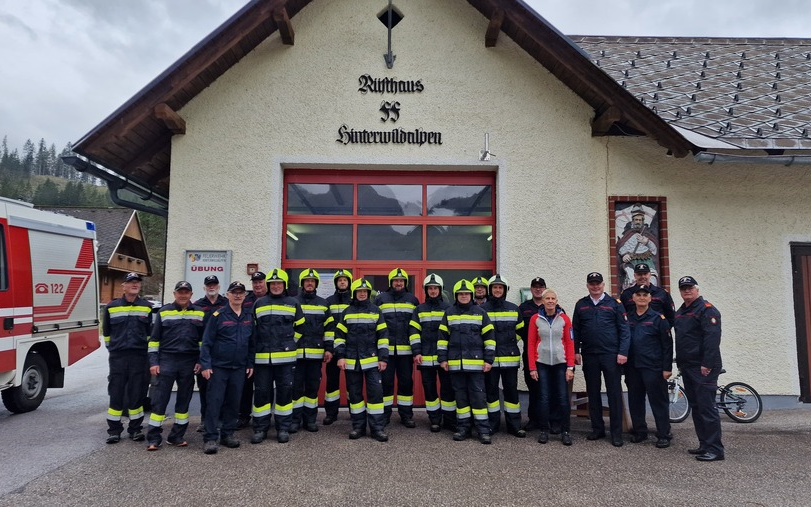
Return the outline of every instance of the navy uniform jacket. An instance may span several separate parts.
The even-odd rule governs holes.
[[[446,310],[439,327],[438,356],[439,363],[447,362],[449,372],[474,372],[483,373],[483,363],[494,364],[496,343],[493,336],[494,328],[486,312],[479,306],[472,303],[465,305],[456,303]]]
[[[253,338],[254,324],[254,316],[252,310],[243,308],[239,317],[229,305],[213,312],[204,331],[200,357],[200,362],[202,369],[210,369],[214,367],[232,369],[241,369],[254,368],[254,342]]]
[[[651,292],[651,300],[649,304],[649,308],[664,315],[670,326],[672,327],[674,323],[675,315],[674,303],[669,293],[661,287],[650,284],[649,288]],[[635,311],[635,304],[633,300],[633,289],[637,286],[635,285],[624,290],[621,295],[620,299],[626,309],[627,314],[630,315]]]
[[[524,328],[524,322],[519,312],[518,306],[502,297],[497,298],[492,296],[480,307],[486,311],[490,320],[494,327],[494,338],[496,342],[495,359],[492,367],[500,367],[504,368],[520,366],[520,350],[517,342],[521,339],[520,331]]]
[[[641,315],[637,314],[636,310],[628,314],[628,321],[631,337],[631,344],[627,363],[634,367],[666,371],[672,371],[673,355],[673,343],[668,322],[662,314],[648,308],[646,312]]]
[[[144,299],[137,296],[131,304],[123,297],[110,301],[106,306],[103,314],[102,327],[102,333],[106,346],[110,352],[141,352],[146,353],[150,334],[152,305]]]
[[[158,366],[161,354],[181,354],[185,356],[199,356],[200,346],[204,329],[203,324],[205,314],[201,307],[190,304],[184,310],[174,302],[160,308],[155,316],[148,348],[150,366]]]
[[[615,354],[627,356],[630,345],[630,333],[624,307],[618,300],[612,298],[605,293],[603,298],[596,306],[592,301],[591,297],[587,296],[578,301],[574,309],[572,321],[575,343],[575,352],[583,354]]]
[[[419,368],[435,367],[439,365],[437,358],[437,342],[439,338],[439,326],[446,309],[450,307],[449,303],[440,296],[436,298],[427,298],[426,302],[418,305],[413,314],[410,322],[411,332],[409,339],[413,354],[422,356],[422,363]]]
[[[397,292],[390,289],[379,294],[374,303],[383,314],[387,325],[390,343],[390,352],[399,355],[412,355],[409,339],[410,333],[410,324],[413,312],[420,303],[415,296],[405,290]]]
[[[722,368],[722,363],[720,351],[721,331],[721,316],[719,310],[699,296],[690,306],[682,305],[675,314],[676,353],[676,361],[679,367],[688,366],[703,366],[714,370]]]
[[[337,359],[345,359],[347,371],[355,371],[372,369],[378,367],[378,362],[388,362],[389,356],[389,342],[387,325],[382,313],[379,308],[368,300],[361,301],[353,301],[342,313],[338,318],[335,327],[335,354]]]
[[[305,318],[301,308],[296,299],[284,294],[276,296],[269,294],[256,300],[253,309],[256,321],[255,338],[256,364],[294,364],[297,359],[297,343],[301,336],[301,331],[305,322]]]
[[[295,298],[301,307],[305,320],[302,330],[302,336],[298,342],[298,359],[314,359],[323,360],[325,351],[333,352],[333,333],[331,332],[327,336],[327,328],[331,328],[333,319],[329,311],[329,306],[326,300],[315,293],[307,293],[302,290]]]

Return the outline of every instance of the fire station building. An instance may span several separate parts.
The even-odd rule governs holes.
[[[543,276],[567,310],[586,294],[586,273],[599,270],[606,277],[606,291],[615,296],[628,284],[634,262],[648,263],[658,284],[670,290],[679,306],[677,279],[688,274],[698,279],[702,295],[723,314],[722,355],[730,377],[750,383],[762,393],[811,399],[809,342],[811,338],[811,111],[811,40],[658,38],[565,36],[519,0],[253,0],[76,143],[74,166],[105,178],[117,203],[167,216],[166,284],[188,276],[189,266],[209,255],[222,277],[247,281],[249,271],[285,267],[296,282],[301,269],[313,267],[322,273],[321,295],[331,292],[331,273],[343,267],[385,289],[387,273],[396,266],[408,270],[412,290],[422,299],[421,281],[429,271],[442,275],[449,289],[457,279],[499,273],[512,283],[508,298],[517,303],[532,277]]]

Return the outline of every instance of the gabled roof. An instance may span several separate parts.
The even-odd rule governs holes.
[[[121,253],[145,260],[145,272],[151,276],[152,270],[145,242],[142,237],[140,222],[135,211],[125,208],[58,207],[43,206],[39,208],[93,222],[96,227],[96,237],[98,244],[97,258],[100,266],[106,266],[112,262],[114,254]],[[126,241],[128,247],[125,252],[119,252],[123,240],[128,233],[136,230],[141,237],[140,242],[133,236],[131,241]]]
[[[295,39],[291,20],[311,0],[253,0],[244,7],[85,136],[72,147],[75,152],[130,179],[164,197],[168,197],[171,137],[185,132],[185,123],[177,112],[265,39],[278,30],[284,43],[292,45]],[[490,22],[481,40],[488,47],[496,45],[499,35],[503,32],[596,110],[592,128],[595,135],[630,132],[649,135],[677,156],[685,156],[693,145],[592,63],[588,55],[521,0],[467,0]]]
[[[689,131],[685,133],[697,146],[713,148],[769,150],[811,149],[811,39],[777,39],[654,37],[616,37],[572,36],[573,40],[591,55],[593,62],[649,108],[671,125]]]

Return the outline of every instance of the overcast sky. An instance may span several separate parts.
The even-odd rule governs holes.
[[[7,134],[9,147],[20,149],[27,138],[36,144],[41,137],[61,149],[68,143],[78,140],[245,4],[248,0],[0,0],[0,138]],[[755,37],[792,37],[811,38],[810,0],[524,0],[533,8],[564,33],[582,35],[645,35]],[[406,5],[409,0],[395,0],[395,5]]]

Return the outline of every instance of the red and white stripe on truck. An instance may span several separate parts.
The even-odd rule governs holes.
[[[98,292],[96,262],[95,227],[93,223],[66,216],[35,209],[26,203],[0,198],[0,318],[3,324],[0,334],[0,390],[5,406],[14,413],[34,410],[41,403],[47,388],[63,387],[65,367],[77,361],[99,347]]]

